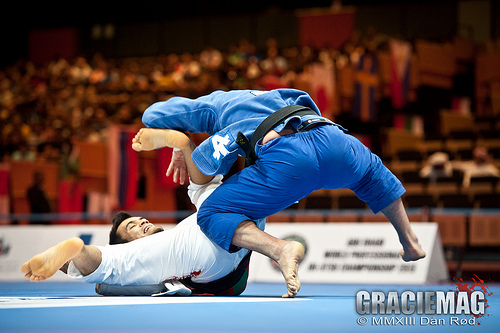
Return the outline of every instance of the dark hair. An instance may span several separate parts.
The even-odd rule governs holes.
[[[125,240],[117,234],[117,230],[121,223],[126,219],[131,217],[131,215],[127,213],[122,211],[123,212],[120,212],[113,218],[112,223],[113,224],[109,235],[109,244],[117,244],[126,243],[127,241]]]

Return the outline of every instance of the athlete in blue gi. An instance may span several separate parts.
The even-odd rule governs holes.
[[[259,252],[276,260],[284,276],[288,291],[283,297],[294,297],[300,288],[297,272],[299,263],[303,256],[303,247],[298,243],[287,243],[286,247],[278,246],[279,240],[257,228],[253,221],[269,216],[282,210],[316,190],[349,188],[376,213],[382,211],[396,229],[402,246],[402,257],[404,261],[418,260],[425,256],[416,236],[411,227],[400,197],[405,191],[400,181],[382,164],[381,160],[358,140],[349,134],[340,126],[321,116],[318,108],[307,93],[292,89],[280,89],[271,91],[219,91],[194,99],[174,97],[166,101],[153,104],[145,111],[142,119],[147,128],[139,131],[133,141],[133,148],[137,151],[176,146],[166,140],[173,137],[163,135],[164,128],[185,132],[200,133],[205,132],[211,135],[193,151],[192,158],[197,167],[206,175],[226,174],[239,155],[255,158],[254,163],[226,180],[201,206],[198,215],[198,223],[207,236],[224,249],[231,252],[243,248]],[[303,106],[307,111],[286,116],[262,131],[259,126],[268,116],[290,105]],[[252,138],[257,129],[258,135]]]

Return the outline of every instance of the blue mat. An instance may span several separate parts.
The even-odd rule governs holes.
[[[356,294],[359,290],[388,292],[393,291],[450,291],[453,285],[350,285],[328,284],[303,284],[299,297],[292,299],[280,299],[281,294],[285,292],[283,284],[249,284],[246,291],[238,297],[100,297],[95,294],[93,285],[73,282],[60,283],[45,281],[40,283],[18,282],[0,284],[0,332],[7,332],[379,332],[383,331],[400,332],[404,331],[421,332],[500,332],[500,285],[487,285],[492,296],[487,296],[488,306],[485,316],[477,319],[470,315],[361,315],[356,312]],[[455,316],[458,321],[449,321]],[[474,325],[470,324],[472,318]]]

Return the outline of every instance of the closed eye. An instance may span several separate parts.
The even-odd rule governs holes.
[[[135,225],[134,221],[130,221],[127,225],[126,228],[127,232],[131,230]]]

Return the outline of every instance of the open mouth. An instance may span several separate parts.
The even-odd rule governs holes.
[[[151,229],[152,225],[148,224],[150,225],[148,225],[144,228],[144,232],[145,234]]]

